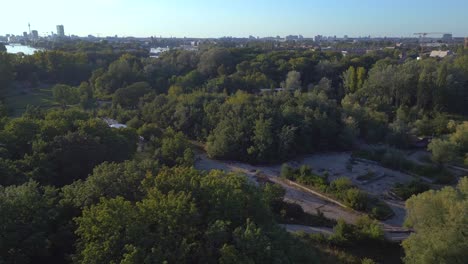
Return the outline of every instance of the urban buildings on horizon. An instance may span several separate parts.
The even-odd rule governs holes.
[[[290,41],[301,41],[305,40],[317,42],[331,42],[342,41],[349,42],[379,40],[397,41],[406,39],[417,40],[422,43],[427,42],[441,42],[449,44],[452,43],[462,43],[468,46],[468,38],[459,37],[455,37],[450,33],[414,33],[414,37],[373,37],[370,35],[366,36],[352,37],[346,34],[342,37],[338,37],[335,35],[331,36],[317,35],[313,37],[305,37],[302,35],[290,35],[282,37],[278,36],[274,37],[256,37],[251,35],[247,37],[239,37],[225,36],[217,38],[180,38],[170,37],[166,39],[216,39],[233,40],[237,39],[241,40]],[[22,35],[8,34],[4,36],[0,36],[0,42],[2,41],[11,43],[32,41],[36,41],[40,39],[47,39],[52,40],[68,38],[81,39],[88,39],[92,40],[99,39],[119,39],[118,35],[102,37],[98,34],[95,36],[91,34],[85,37],[81,37],[74,35],[65,35],[65,29],[63,24],[56,25],[56,32],[50,32],[49,36],[46,32],[42,37],[37,30],[31,30],[31,26],[28,22],[28,32],[24,31]],[[153,39],[158,37],[146,37],[139,38],[128,36],[130,37],[120,37],[123,39]],[[161,39],[164,37],[159,37]]]

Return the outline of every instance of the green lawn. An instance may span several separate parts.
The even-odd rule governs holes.
[[[51,88],[35,88],[37,89],[27,90],[18,89],[7,94],[5,98],[5,102],[11,111],[10,115],[14,117],[20,116],[26,109],[28,105],[38,106],[42,108],[47,109],[53,107],[58,106],[56,102],[54,101]]]

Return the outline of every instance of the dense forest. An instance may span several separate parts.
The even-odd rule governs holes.
[[[150,58],[141,50],[124,52],[107,43],[94,44],[80,42],[29,55],[0,53],[0,263],[360,263],[389,262],[402,257],[405,263],[461,263],[468,258],[466,248],[468,186],[466,178],[448,177],[448,166],[468,167],[468,51],[459,48],[455,55],[442,59],[425,57],[417,60],[408,50],[385,49],[357,56],[316,50],[224,47],[220,45],[204,46],[197,52],[173,49],[157,58]],[[278,185],[253,183],[241,174],[218,171],[199,171],[193,168],[201,147],[210,159],[238,161],[265,165],[282,163],[302,155],[330,151],[351,151],[392,168],[434,178],[440,183],[453,186],[412,196],[427,190],[419,185],[405,192],[408,212],[407,224],[417,231],[402,243],[404,254],[399,246],[386,241],[376,220],[366,217],[353,226],[340,221],[329,224],[335,231],[331,237],[287,233],[279,224],[289,217],[306,217],[303,211],[283,201],[284,191]],[[411,149],[419,138],[430,138],[431,167],[416,167],[402,161],[398,151]],[[13,109],[10,96],[25,97],[44,87],[50,88],[53,104],[48,107],[33,104],[21,109]],[[341,198],[339,183],[315,176],[303,169],[284,177],[319,187]],[[106,119],[114,119],[126,127],[117,129],[109,126]],[[380,145],[384,150],[366,150],[361,146]],[[354,187],[346,187],[349,195],[361,195]],[[360,197],[342,197],[352,205]],[[313,221],[327,221],[319,214]],[[382,254],[378,247],[390,249]],[[374,219],[378,214],[368,213]]]

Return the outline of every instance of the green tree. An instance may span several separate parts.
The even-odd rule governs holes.
[[[58,84],[53,87],[52,90],[54,98],[61,106],[64,110],[68,105],[70,105],[79,103],[80,98],[79,94],[79,90],[70,86],[62,84]]]
[[[428,110],[433,106],[433,93],[435,85],[434,83],[434,79],[431,72],[429,70],[425,69],[421,72],[420,78],[419,76],[417,99],[417,104],[421,109]]]
[[[88,82],[82,82],[78,88],[79,96],[79,102],[82,108],[86,110],[89,109],[94,109],[96,105],[96,102],[94,97],[94,93],[92,88],[89,84]]]
[[[450,136],[450,141],[457,146],[457,147],[461,152],[466,153],[468,152],[468,121],[467,123],[466,121],[456,127],[456,131],[451,135]]]
[[[165,262],[172,263],[231,263],[240,259],[258,263],[315,263],[315,255],[280,227],[275,226],[266,202],[278,195],[271,191],[272,196],[268,198],[244,176],[213,171],[208,174],[203,173],[191,168],[163,168],[158,174],[151,174],[145,178],[142,186],[146,194],[141,201],[134,202],[128,201],[121,197],[110,199],[103,199],[98,203],[84,209],[82,215],[76,218],[77,249],[73,262],[82,263],[161,263]]]
[[[113,96],[113,104],[122,106],[124,108],[136,108],[138,105],[139,99],[146,94],[151,92],[152,90],[149,84],[145,82],[137,82],[126,87],[117,89]]]
[[[342,74],[343,84],[348,94],[349,93],[353,93],[357,91],[358,82],[357,77],[356,69],[352,66],[350,66],[349,69]]]
[[[274,147],[273,145],[274,141],[274,137],[272,129],[272,119],[263,120],[265,119],[258,119],[255,124],[254,135],[252,139],[253,145],[246,151],[251,155],[255,158],[253,159],[261,162],[271,160],[271,157],[274,152]]]
[[[357,80],[356,86],[356,90],[360,90],[363,86],[365,82],[367,73],[365,68],[363,67],[358,67],[356,71],[356,82]]]
[[[0,263],[17,263],[48,262],[46,257],[50,257],[52,253],[52,237],[54,225],[57,216],[56,205],[56,192],[51,188],[45,187],[41,187],[36,183],[31,182],[18,186],[4,187],[0,185]]]
[[[144,161],[140,162],[134,161],[126,161],[122,163],[113,163],[105,162],[95,167],[92,173],[83,181],[79,180],[62,188],[63,197],[62,202],[69,204],[75,207],[80,208],[98,203],[100,198],[115,198],[119,196],[131,201],[137,201],[142,199],[144,193],[141,187],[141,183],[146,176],[157,172],[158,165],[151,161]]]
[[[33,143],[39,131],[40,127],[36,120],[24,117],[13,119],[6,124],[4,130],[3,140],[6,140],[4,144],[5,144],[14,158],[18,158],[31,151]]]
[[[284,83],[284,88],[289,89],[293,89],[297,90],[298,89],[300,90],[302,86],[301,77],[301,76],[300,72],[295,71],[291,71],[289,72],[288,73],[286,79]]]
[[[468,230],[468,178],[466,177],[461,179],[456,188],[450,187],[446,187],[437,191],[432,190],[412,197],[406,202],[407,214],[406,223],[415,229],[415,233],[412,233],[403,243],[406,255],[404,259],[405,263],[423,264],[440,263],[465,263],[468,258],[468,242],[467,238]]]
[[[456,160],[457,156],[457,150],[456,145],[449,141],[444,140],[440,139],[433,139],[428,146],[428,150],[432,153],[431,159],[435,162],[442,164],[448,163]]]
[[[202,53],[199,63],[197,68],[199,72],[207,76],[211,76],[212,77],[219,73],[222,75],[225,73],[226,69],[232,67],[232,56],[230,52],[226,49],[222,48],[212,48]],[[224,69],[220,71],[217,69]]]
[[[2,93],[4,93],[14,79],[14,71],[12,63],[12,59],[11,55],[5,52],[0,51],[0,91],[2,91]],[[0,97],[4,97],[4,94],[2,94]]]
[[[0,92],[2,93],[0,97],[4,97],[6,91],[9,87],[15,76],[15,75],[13,67],[11,55],[5,52],[0,51]]]

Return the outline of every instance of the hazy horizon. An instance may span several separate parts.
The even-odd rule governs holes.
[[[438,32],[451,33],[455,36],[461,37],[468,36],[468,27],[459,22],[466,20],[465,12],[468,8],[468,2],[460,0],[447,0],[442,4],[438,1],[430,0],[426,1],[418,0],[409,2],[401,0],[383,3],[369,0],[343,2],[338,0],[324,1],[308,1],[304,0],[276,1],[259,0],[255,1],[239,0],[233,3],[210,0],[191,1],[177,0],[167,1],[131,0],[93,0],[71,1],[47,0],[41,1],[21,0],[21,6],[16,2],[9,1],[2,4],[4,12],[0,18],[0,35],[11,34],[19,35],[28,30],[28,22],[33,30],[37,30],[42,37],[56,31],[56,25],[64,24],[66,35],[124,36],[147,37],[152,36],[177,37],[215,38],[224,36],[245,37],[250,35],[262,37],[272,36],[299,35],[306,37],[322,35],[342,37],[346,35],[353,37],[365,36],[380,37],[413,37],[415,32]]]

